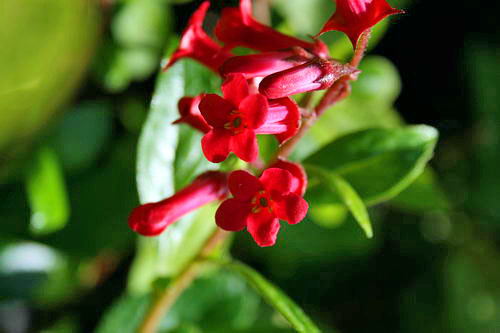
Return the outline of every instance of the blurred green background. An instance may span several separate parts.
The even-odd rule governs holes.
[[[276,247],[258,248],[247,233],[237,233],[231,249],[232,255],[254,267],[289,294],[325,332],[497,332],[500,328],[500,178],[496,167],[500,164],[500,44],[495,13],[482,11],[478,4],[423,0],[392,0],[391,4],[408,12],[378,25],[351,97],[328,112],[298,148],[294,158],[303,158],[335,137],[360,129],[425,123],[437,128],[441,134],[432,164],[417,181],[391,201],[370,208],[375,237],[367,239],[343,205],[322,202],[312,190],[305,197],[313,203],[307,219],[300,224],[282,228]],[[199,1],[153,0],[0,0],[0,145],[0,332],[125,332],[141,319],[150,295],[146,293],[124,294],[132,265],[137,238],[126,225],[128,213],[140,202],[136,186],[136,160],[138,140],[155,86],[155,78],[168,44],[171,49]],[[230,271],[204,275],[184,294],[161,326],[161,332],[289,332],[288,324]],[[335,7],[331,0],[272,0],[271,23],[283,31],[303,37],[316,33]],[[348,59],[351,45],[341,34],[331,32],[324,37],[336,58]],[[214,3],[206,21],[212,26],[222,7],[237,4],[237,0]],[[181,128],[177,149],[198,143]],[[196,64],[185,62],[187,79],[197,73]],[[194,94],[200,91],[187,80],[183,92]],[[465,13],[482,13],[468,17],[468,31],[460,25]],[[205,89],[219,82],[209,77]],[[176,179],[176,188],[184,183]]]

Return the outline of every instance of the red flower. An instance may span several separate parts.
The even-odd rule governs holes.
[[[355,48],[360,35],[367,29],[373,26],[381,20],[390,15],[398,14],[403,12],[402,10],[398,10],[391,7],[386,0],[336,0],[336,10],[335,12],[326,23],[318,35],[318,36],[326,32],[333,30],[344,32],[349,38]]]
[[[228,179],[228,187],[234,197],[223,202],[218,209],[215,217],[217,225],[224,230],[233,231],[240,231],[246,227],[259,246],[274,246],[280,226],[279,219],[286,221],[290,224],[296,224],[304,218],[308,209],[308,204],[302,197],[292,192],[293,177],[289,171],[276,168],[271,168],[264,171],[260,179],[245,171],[240,170],[232,172]]]
[[[246,47],[264,52],[281,50],[290,48],[295,46],[299,46],[312,52],[319,56],[324,57],[328,57],[328,49],[326,45],[319,40],[317,40],[313,43],[306,42],[301,40],[281,33],[255,20],[252,15],[252,7],[251,0],[240,0],[240,8],[224,8],[220,18],[215,28],[215,34],[220,41],[222,41],[227,49],[231,49],[238,46]]]
[[[249,86],[242,74],[228,76],[222,86],[223,98],[215,94],[208,94],[202,100],[199,106],[201,113],[207,122],[213,129],[202,138],[202,147],[204,154],[209,161],[216,163],[224,161],[232,150],[242,160],[249,162],[254,160],[258,154],[258,148],[256,134],[278,134],[283,140],[285,136],[297,131],[299,115],[298,109],[294,103],[284,99],[271,102],[271,108],[266,98],[260,94],[249,94]]]
[[[220,74],[224,77],[230,74],[234,74],[241,73],[247,80],[256,77],[262,77],[303,64],[312,58],[314,56],[300,47],[295,47],[286,51],[267,52],[263,53],[233,57],[227,60],[219,69]]]
[[[360,72],[356,68],[333,61],[320,58],[316,58],[304,64],[267,76],[263,79],[259,86],[259,92],[270,99],[279,98],[309,91],[324,89],[328,88],[338,79],[343,76],[353,74]]]
[[[179,219],[184,215],[208,203],[225,197],[227,193],[227,179],[226,174],[219,172],[214,171],[207,172],[199,176],[188,186],[168,198],[156,203],[149,203],[136,207],[130,215],[128,223],[131,229],[144,236],[155,236],[161,233],[171,224]]]
[[[217,73],[220,65],[225,61],[232,56],[231,52],[224,49],[206,34],[203,30],[202,25],[207,11],[210,5],[210,1],[204,1],[196,11],[194,12],[189,21],[188,26],[183,33],[181,39],[179,46],[170,58],[168,62],[163,68],[164,71],[174,64],[175,62],[184,57],[189,57],[194,59],[205,65]]]
[[[211,128],[207,123],[201,114],[199,110],[199,104],[201,100],[204,96],[204,93],[195,97],[184,97],[179,100],[178,105],[178,109],[180,114],[180,118],[173,122],[173,124],[185,123],[195,128],[204,133],[210,132]]]
[[[292,181],[291,192],[296,194],[300,196],[303,196],[306,190],[308,182],[307,175],[303,167],[299,164],[295,163],[282,159],[278,159],[277,161],[270,166],[270,168],[278,168],[286,170],[290,172],[292,176],[293,180]]]

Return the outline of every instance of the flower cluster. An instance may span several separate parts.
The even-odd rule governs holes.
[[[224,8],[214,30],[216,42],[201,28],[210,2],[205,0],[192,16],[181,38],[180,45],[163,69],[166,70],[182,57],[189,57],[203,64],[222,77],[221,95],[203,93],[198,96],[182,98],[178,103],[180,118],[173,123],[185,123],[205,134],[200,142],[204,156],[213,163],[223,162],[231,152],[242,160],[251,164],[258,160],[259,153],[256,135],[273,135],[281,145],[296,135],[302,119],[299,108],[291,96],[300,93],[330,88],[335,82],[344,77],[355,78],[359,71],[356,67],[333,60],[326,45],[316,37],[307,41],[283,34],[255,20],[252,14],[252,0],[240,0],[239,8]],[[224,230],[237,231],[246,228],[259,246],[269,246],[275,243],[281,220],[294,225],[304,219],[309,205],[302,197],[307,185],[307,177],[302,167],[277,156],[272,163],[262,170],[258,178],[248,171],[236,170],[227,175],[219,172],[206,173],[195,179],[193,183],[171,197],[157,203],[146,204],[135,208],[129,219],[130,227],[142,235],[151,236],[161,233],[166,227],[186,213],[211,201],[224,199],[229,193],[233,196],[222,202],[215,215],[216,224]],[[346,33],[355,46],[360,34],[386,16],[399,12],[389,6],[385,0],[337,0],[337,10],[318,35],[331,30],[338,30]],[[235,56],[231,51],[236,47],[244,47],[258,52],[250,55]]]

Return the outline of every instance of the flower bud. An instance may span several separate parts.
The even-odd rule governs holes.
[[[360,71],[351,66],[338,63],[332,60],[328,60],[320,58],[316,58],[306,63],[271,75],[263,79],[259,87],[260,93],[270,99],[274,99],[309,91],[319,90],[328,88],[338,79],[343,76],[357,73]]]
[[[136,207],[130,215],[128,223],[131,229],[144,236],[155,236],[161,233],[171,224],[178,220],[184,215],[210,202],[223,199],[227,193],[227,179],[226,174],[220,172],[212,171],[198,176],[190,185],[179,191],[172,196],[156,203],[149,203]]]

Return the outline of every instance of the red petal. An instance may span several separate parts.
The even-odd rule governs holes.
[[[200,28],[201,28],[208,9],[210,5],[210,1],[204,1],[192,15],[189,20],[188,25],[191,26],[196,26]]]
[[[251,14],[251,1],[247,0],[240,1],[240,9],[232,8],[224,8],[218,21],[215,28],[215,34],[220,41],[224,43],[225,47],[231,49],[237,46],[242,46],[264,52],[282,50],[297,46],[316,52],[321,52],[317,55],[324,57],[328,56],[328,52],[324,46],[317,43],[310,43],[281,33],[268,26],[261,24],[254,19]]]
[[[178,49],[173,53],[168,62],[163,68],[164,71],[174,64],[175,62],[184,57],[190,57],[200,62],[216,72],[218,72],[219,66],[232,56],[231,52],[225,50],[203,31],[202,24],[207,10],[209,6],[209,1],[205,1],[193,14],[191,17],[187,27],[182,34]]]
[[[258,245],[262,247],[271,246],[275,244],[278,232],[280,228],[280,224],[278,219],[266,209],[262,209],[259,213],[252,213],[248,216],[247,221],[247,227],[248,231],[252,236]]]
[[[260,127],[266,121],[268,113],[268,104],[267,100],[263,95],[259,94],[255,94],[246,97],[240,104],[239,109],[245,115],[246,123],[249,128],[256,129]]]
[[[215,94],[208,94],[200,101],[199,108],[201,113],[209,125],[216,127],[223,127],[225,123],[229,121],[229,116],[230,112],[234,110],[235,106],[228,101],[221,97]]]
[[[249,203],[245,203],[233,198],[225,201],[220,205],[215,215],[216,224],[221,228],[228,231],[239,231],[244,229],[247,225],[247,218],[251,211],[251,207]]]
[[[229,189],[233,196],[239,200],[244,201],[249,201],[253,197],[255,193],[262,189],[262,186],[258,178],[246,171],[240,170],[232,172],[229,176],[228,181],[228,185]]]
[[[258,154],[258,145],[256,136],[254,131],[249,129],[250,130],[244,130],[239,134],[231,136],[230,147],[233,152],[241,159],[247,162],[252,162],[257,158]]]
[[[131,213],[128,220],[129,227],[134,231],[144,236],[154,236],[158,235],[164,231],[165,229],[172,221],[169,221],[164,218],[164,214],[162,208],[158,209],[159,205],[158,203],[150,203],[142,205],[135,208]]]
[[[256,132],[258,134],[274,134],[280,143],[281,143],[295,135],[298,131],[299,127],[300,113],[297,104],[289,97],[284,98],[269,100],[269,104],[268,115],[266,121]]]
[[[353,46],[356,47],[357,42],[361,33],[373,26],[387,16],[402,13],[403,11],[392,8],[387,2],[386,0],[373,0],[369,1],[365,0],[336,0],[336,11],[329,19],[316,37],[326,32],[333,30],[344,32],[349,38]]]
[[[181,117],[172,123],[174,124],[185,123],[198,130],[203,133],[207,133],[211,130],[211,126],[207,124],[204,118],[201,114],[199,108],[199,104],[204,95],[204,93],[193,98],[191,97],[184,97],[179,100],[178,106],[179,112]]]
[[[232,102],[234,106],[238,109],[241,102],[249,93],[248,83],[247,82],[243,75],[239,74],[232,74],[234,75],[229,75],[223,83],[221,87],[222,93],[223,91],[224,98]]]
[[[224,161],[227,157],[230,151],[230,143],[231,137],[230,133],[223,129],[215,128],[203,136],[201,143],[203,152],[205,156],[210,162],[217,163]]]
[[[291,192],[292,192],[300,196],[304,194],[308,183],[307,176],[304,169],[300,164],[291,162],[286,160],[278,159],[277,162],[270,166],[270,168],[278,168],[283,169],[289,171],[292,175],[293,179],[291,188]]]
[[[295,224],[303,220],[307,212],[308,208],[308,203],[301,197],[293,193],[284,196],[279,200],[275,200],[273,203],[273,211],[279,219],[286,221],[290,224]]]
[[[265,189],[271,193],[271,198],[274,194],[278,196],[288,194],[291,190],[293,180],[292,175],[289,171],[283,169],[275,168],[267,168],[263,173],[259,179]]]

